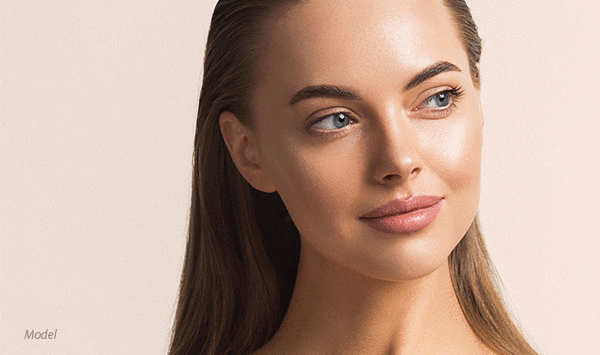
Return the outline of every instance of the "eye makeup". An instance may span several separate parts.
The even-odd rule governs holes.
[[[426,118],[442,118],[447,116],[456,108],[456,104],[466,91],[461,86],[445,86],[443,87],[425,91],[424,95],[428,95],[410,112],[415,112]],[[347,110],[340,109],[339,111],[332,110],[311,121],[305,130],[310,134],[318,136],[327,136],[331,137],[338,136],[345,133],[349,126],[357,122],[352,113]]]
[[[449,115],[456,106],[456,104],[460,98],[464,95],[465,90],[461,86],[457,86],[442,90],[430,95],[422,101],[419,104],[416,108],[411,111],[418,112],[424,115],[428,115],[432,117],[445,117]],[[432,104],[434,105],[433,107],[429,106]]]

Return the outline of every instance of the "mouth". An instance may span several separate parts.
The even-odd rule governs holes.
[[[402,199],[395,199],[363,215],[359,219],[370,227],[381,232],[395,234],[414,232],[426,227],[434,221],[440,211],[443,198],[436,196],[415,195]]]

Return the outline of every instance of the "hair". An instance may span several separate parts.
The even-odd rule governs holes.
[[[249,97],[255,78],[259,39],[265,34],[265,24],[280,10],[298,4],[301,0],[219,0],[215,8],[209,31],[204,63],[204,74],[199,103],[193,160],[193,179],[188,238],[170,349],[170,355],[201,354],[205,355],[248,354],[264,345],[276,332],[287,310],[296,278],[300,249],[300,237],[278,193],[266,194],[253,189],[238,172],[227,150],[219,128],[219,115],[225,111],[233,112],[243,124],[251,125],[249,117]],[[450,272],[455,292],[466,319],[477,336],[490,348],[500,354],[536,354],[511,319],[502,299],[495,270],[489,258],[476,216],[468,231],[449,256]],[[481,40],[465,0],[442,0],[452,16],[468,57],[472,82],[479,87],[479,63],[481,55]]]

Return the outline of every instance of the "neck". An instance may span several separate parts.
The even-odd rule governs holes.
[[[258,354],[276,353],[281,354],[345,354],[349,353],[372,354],[482,354],[484,347],[472,331],[463,314],[453,288],[447,261],[432,273],[419,279],[402,281],[385,281],[371,278],[330,262],[303,244],[294,293],[282,325],[271,341]]]

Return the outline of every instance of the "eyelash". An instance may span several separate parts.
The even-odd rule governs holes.
[[[345,131],[345,127],[357,121],[353,119],[351,114],[347,111],[339,111],[337,112],[333,112],[322,116],[310,123],[307,129],[311,134],[322,136],[321,135],[333,136],[331,135],[341,134]],[[345,115],[349,121],[348,125],[338,129],[327,130],[321,129],[317,129],[313,128],[316,124],[323,121],[329,117],[335,116],[341,114]]]
[[[426,113],[436,117],[445,117],[456,107],[456,103],[463,95],[465,91],[462,87],[452,87],[452,88],[437,92],[429,96],[418,105],[413,111],[418,111],[427,110]],[[310,123],[307,129],[311,134],[322,136],[326,135],[329,136],[341,134],[345,131],[345,125],[343,128],[331,130],[314,129],[313,126],[329,117],[344,113],[350,121],[349,125],[356,122],[348,111],[340,111],[327,114],[322,116]],[[439,109],[434,109],[418,108],[425,103],[435,100],[435,95],[448,94],[451,101],[446,107]]]
[[[452,87],[452,88],[437,92],[431,95],[421,102],[413,111],[417,112],[419,111],[426,110],[426,113],[430,114],[436,117],[444,117],[448,115],[456,106],[456,102],[462,97],[465,91],[460,87]],[[451,101],[446,107],[439,109],[435,109],[419,108],[424,104],[435,100],[435,96],[441,94],[448,94]]]

